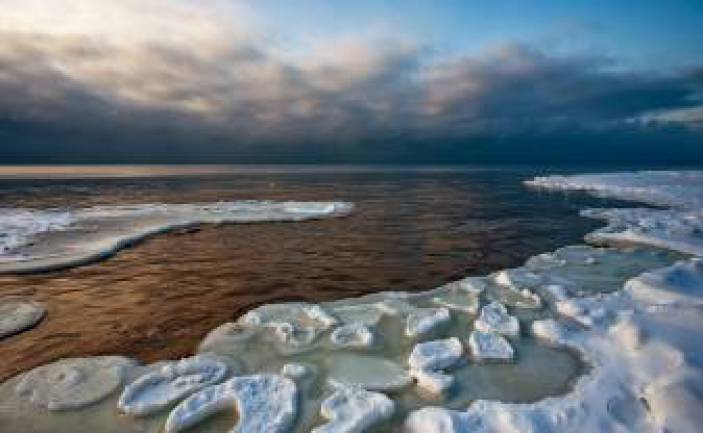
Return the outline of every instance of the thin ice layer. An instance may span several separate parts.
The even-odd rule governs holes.
[[[23,331],[33,327],[45,316],[46,312],[45,308],[40,304],[32,301],[16,300],[10,299],[8,300],[0,300],[0,339]]]
[[[143,204],[131,206],[103,206],[66,210],[0,209],[0,273],[38,271],[70,266],[109,256],[127,245],[147,236],[183,227],[204,223],[239,223],[297,221],[346,215],[352,208],[352,204],[341,202],[282,202],[260,201],[237,201],[205,204]]]

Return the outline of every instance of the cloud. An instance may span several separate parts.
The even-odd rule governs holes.
[[[206,144],[223,152],[269,155],[277,151],[307,155],[375,152],[368,144],[391,146],[390,155],[412,144],[431,153],[433,141],[459,141],[465,146],[499,137],[552,137],[628,131],[684,125],[686,116],[657,115],[657,122],[632,120],[652,118],[652,113],[695,113],[700,107],[700,73],[660,74],[625,70],[610,59],[579,55],[555,55],[520,44],[497,45],[476,56],[440,59],[430,48],[398,35],[346,35],[290,48],[271,37],[271,25],[246,2],[172,0],[96,2],[89,0],[54,1],[0,0],[0,126],[14,141],[3,150],[16,153],[50,136],[61,136],[66,143],[89,139],[98,153],[106,141],[116,141],[116,135],[154,152]],[[59,152],[62,144],[52,143],[53,150]],[[81,144],[78,148],[90,152],[91,146]],[[168,138],[170,145],[153,144]]]

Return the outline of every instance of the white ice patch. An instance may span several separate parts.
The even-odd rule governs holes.
[[[628,281],[625,286],[625,291],[635,298],[653,304],[679,304],[692,306],[697,305],[703,306],[703,259],[698,258],[687,261],[681,261],[669,267],[644,273]]]
[[[426,335],[434,331],[439,327],[448,323],[451,321],[451,315],[448,309],[444,307],[438,308],[417,308],[408,315],[406,321],[406,335],[410,337],[418,337]]]
[[[359,387],[347,386],[339,386],[332,395],[323,401],[319,412],[328,422],[313,429],[310,433],[363,433],[374,426],[391,418],[395,409],[395,405],[393,401],[383,394],[376,392],[370,392]]]
[[[176,361],[167,363],[156,371],[147,373],[128,385],[123,392],[118,402],[119,409],[126,414],[136,416],[146,416],[164,410],[174,403],[203,388],[218,383],[224,379],[227,372],[227,365],[222,362],[200,355]]]
[[[672,207],[668,210],[639,208],[631,209],[591,209],[583,211],[582,215],[608,221],[608,226],[588,235],[587,240],[602,243],[639,243],[699,255],[703,254],[703,171],[645,171],[640,172],[538,177],[525,183],[531,186],[553,190],[576,190],[585,191],[598,196],[644,202],[649,204]]]
[[[0,208],[0,260],[21,260],[23,255],[14,253],[17,248],[27,244],[38,234],[51,231],[61,231],[68,227],[73,221],[72,214],[68,211],[56,210],[40,210],[20,208]]]
[[[33,327],[45,316],[46,312],[44,308],[41,304],[32,301],[14,300],[0,300],[0,339],[23,331]]]
[[[537,320],[532,323],[531,330],[533,335],[544,342],[553,346],[562,346],[566,344],[567,340],[567,329],[554,319],[546,319],[542,320]]]
[[[16,394],[36,405],[54,411],[79,409],[97,403],[110,395],[120,387],[129,371],[136,367],[136,362],[123,357],[111,356],[87,358],[70,358],[57,361],[53,363],[38,367],[24,374],[15,388]]]
[[[249,376],[235,377],[221,384],[208,387],[191,396],[176,406],[167,419],[165,427],[165,433],[175,433],[195,426],[215,413],[235,407],[238,414],[238,424],[229,431],[236,433],[284,433],[289,431],[295,419],[297,412],[298,391],[294,382],[283,376],[268,374],[259,374]]]
[[[26,272],[50,269],[79,264],[109,255],[131,243],[147,236],[178,228],[201,224],[297,221],[346,215],[352,210],[352,204],[342,202],[283,202],[261,201],[236,201],[205,204],[144,204],[129,206],[102,206],[65,210],[43,210],[0,208],[0,272]]]
[[[469,345],[471,350],[472,358],[477,361],[481,362],[486,361],[511,361],[514,357],[514,350],[508,341],[500,335],[489,332],[474,331],[470,334],[469,341]]]
[[[505,306],[497,302],[492,302],[482,308],[479,316],[474,323],[474,328],[479,331],[490,333],[496,333],[511,337],[518,337],[520,333],[520,329],[519,322],[516,317],[509,315]]]
[[[462,344],[458,338],[453,337],[447,339],[437,340],[416,344],[413,349],[409,357],[408,363],[412,370],[438,370],[447,368],[452,366],[461,358],[463,351]]]
[[[334,329],[330,336],[330,340],[335,347],[342,348],[353,348],[360,349],[372,347],[374,343],[374,336],[371,330],[361,323],[352,323]]]
[[[413,349],[409,357],[408,363],[411,369],[410,374],[416,379],[418,387],[432,394],[441,395],[453,386],[455,382],[454,377],[441,371],[454,365],[461,359],[463,352],[463,347],[458,338],[453,337],[447,339],[437,340],[416,344]]]

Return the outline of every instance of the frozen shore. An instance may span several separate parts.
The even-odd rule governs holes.
[[[198,357],[143,366],[128,358],[108,357],[63,360],[26,372],[0,385],[0,431],[17,432],[29,425],[36,432],[100,431],[104,432],[179,431],[197,425],[197,432],[308,432],[370,432],[441,433],[583,432],[694,433],[703,422],[703,282],[703,263],[698,257],[703,191],[703,172],[642,173],[536,178],[529,185],[558,190],[575,189],[669,207],[597,211],[627,214],[586,239],[599,244],[613,244],[619,247],[571,246],[530,258],[522,267],[453,282],[425,293],[388,292],[322,304],[275,304],[262,306],[212,331],[201,343]],[[235,410],[238,417],[216,415]],[[632,245],[641,243],[658,249],[645,249]]]
[[[43,210],[29,209],[0,209],[0,273],[19,273],[38,272],[74,266],[104,258],[148,236],[203,224],[283,222],[296,222],[314,219],[343,216],[349,213],[353,206],[344,202],[308,202],[236,201],[198,204],[143,204],[131,206],[99,206],[87,208]]]

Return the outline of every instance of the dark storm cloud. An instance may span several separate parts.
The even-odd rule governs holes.
[[[574,156],[590,141],[660,143],[674,138],[690,152],[701,135],[697,129],[702,83],[701,70],[664,74],[626,70],[609,59],[590,56],[559,56],[519,44],[507,44],[471,57],[439,59],[432,52],[407,42],[385,38],[332,40],[295,55],[276,48],[269,40],[246,32],[232,33],[229,25],[210,13],[194,14],[165,4],[152,15],[142,13],[156,31],[128,34],[121,28],[39,32],[19,31],[6,24],[0,35],[0,151],[6,161],[32,162],[34,158],[54,159],[117,160],[183,161],[227,158],[233,161],[395,160],[456,159],[470,160],[493,152],[515,160],[540,155],[557,155],[567,147]],[[167,36],[172,26],[191,30],[175,38]]]

